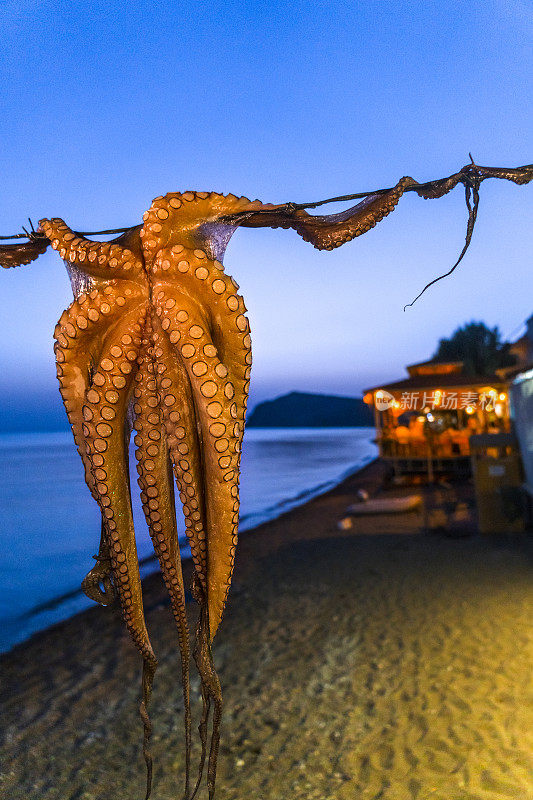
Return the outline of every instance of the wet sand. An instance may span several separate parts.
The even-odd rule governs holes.
[[[378,461],[325,495],[243,536],[239,545],[234,587],[214,648],[225,704],[216,798],[220,800],[487,800],[533,800],[533,625],[532,539],[522,535],[492,538],[475,535],[470,519],[455,538],[426,530],[427,513],[361,518],[352,529],[340,532],[336,526],[360,486],[376,492],[384,471]],[[140,800],[144,795],[144,764],[141,753],[142,730],[138,716],[140,662],[114,609],[95,608],[36,636],[0,660],[2,679],[0,694],[0,797],[12,800]],[[153,726],[154,800],[179,800],[183,784],[183,722],[177,642],[166,597],[158,575],[145,580],[147,622],[159,660],[151,712]],[[200,708],[198,679],[193,678],[192,695],[196,716]]]

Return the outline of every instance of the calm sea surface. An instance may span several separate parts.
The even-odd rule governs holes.
[[[91,557],[98,551],[100,524],[99,512],[84,483],[82,466],[70,433],[0,435],[0,652],[7,650],[33,633],[90,606],[91,602],[80,591],[80,582],[94,563]],[[276,516],[335,485],[347,475],[376,457],[377,449],[373,442],[374,430],[369,428],[342,429],[247,429],[243,451],[241,485],[241,532]],[[149,557],[153,552],[137,492],[134,493],[134,512],[139,558]],[[143,576],[157,568],[157,561],[142,566]],[[190,555],[185,543],[181,555]],[[132,475],[132,486],[136,486],[136,477]],[[185,528],[180,519],[182,536]]]

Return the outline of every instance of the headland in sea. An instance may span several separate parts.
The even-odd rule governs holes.
[[[213,647],[224,693],[224,714],[217,786],[217,800],[279,800],[280,796],[297,800],[509,800],[533,799],[533,703],[530,664],[533,653],[532,540],[526,536],[480,537],[471,519],[456,539],[428,527],[427,513],[364,517],[342,532],[336,527],[360,487],[379,494],[384,475],[384,465],[377,460],[326,493],[249,532],[240,541],[228,607]],[[89,800],[144,796],[144,764],[141,752],[142,728],[138,717],[140,662],[115,609],[94,608],[40,633],[2,657],[0,773],[0,794],[13,800]],[[147,622],[159,660],[151,709],[153,726],[154,800],[176,800],[183,786],[183,719],[177,641],[166,593],[157,573],[143,581]],[[192,698],[196,722],[200,706],[198,678],[192,678]],[[194,624],[195,608],[189,603],[190,623]]]

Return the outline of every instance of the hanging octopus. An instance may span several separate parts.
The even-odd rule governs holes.
[[[38,231],[28,234],[28,243],[0,246],[0,265],[7,267],[30,263],[51,244],[65,262],[75,298],[55,328],[55,352],[60,390],[91,494],[101,510],[101,538],[96,563],[82,583],[83,591],[96,602],[107,605],[118,597],[126,627],[143,660],[141,716],[144,728],[143,752],[147,767],[146,799],[151,793],[152,763],[149,748],[151,729],[148,708],[157,661],[146,628],[132,514],[128,451],[133,429],[140,495],[153,547],[158,558],[178,631],[185,713],[185,800],[198,792],[206,761],[209,800],[214,796],[222,705],[221,686],[213,663],[211,645],[221,620],[230,587],[236,549],[239,512],[239,470],[252,358],[249,324],[236,282],[224,272],[222,261],[227,242],[238,226],[291,228],[319,249],[332,250],[372,228],[395,207],[404,191],[415,190],[423,197],[439,197],[450,189],[472,171],[468,166],[455,176],[430,184],[419,184],[406,176],[393,188],[368,194],[361,203],[337,215],[312,216],[295,204],[275,206],[230,195],[190,191],[157,197],[139,224],[109,242],[93,241],[70,229],[62,219],[42,219]],[[191,795],[191,715],[189,691],[190,647],[176,519],[174,485],[179,492],[194,568],[191,593],[200,607],[193,655],[201,680],[203,707],[200,725],[201,753],[197,779]],[[523,184],[533,176],[530,168],[525,181],[513,174],[497,175]]]

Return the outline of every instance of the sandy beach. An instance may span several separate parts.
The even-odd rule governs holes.
[[[453,537],[427,529],[428,515],[419,513],[361,518],[346,532],[336,527],[360,486],[376,493],[383,477],[383,466],[377,461],[326,494],[241,537],[230,603],[213,648],[225,701],[216,800],[494,800],[533,799],[533,684],[530,676],[533,646],[532,538],[525,536],[484,538],[474,533],[471,520]],[[1,658],[0,797],[12,800],[133,800],[144,797],[144,764],[141,752],[142,729],[138,716],[140,663],[115,609],[94,608],[38,635]],[[183,722],[177,641],[166,596],[158,574],[145,580],[147,622],[159,661],[152,705],[154,772],[153,800],[178,800],[183,786]],[[196,717],[199,712],[199,681],[193,677],[192,696]],[[196,611],[190,604],[191,625]]]

